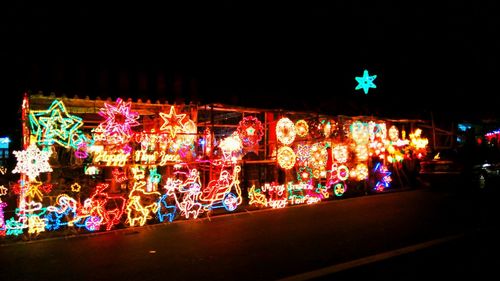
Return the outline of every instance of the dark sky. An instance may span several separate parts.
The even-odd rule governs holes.
[[[20,98],[25,91],[87,96],[127,97],[176,101],[221,102],[263,107],[320,110],[334,114],[412,115],[437,111],[465,114],[495,112],[500,99],[497,88],[500,44],[498,5],[495,1],[296,1],[256,1],[180,1],[176,4],[167,1],[149,5],[135,1],[104,5],[70,1],[54,4],[43,1],[33,5],[20,0],[1,9],[0,23],[1,47],[0,67],[4,94]],[[356,90],[354,76],[361,76],[364,68],[377,75],[377,89],[371,89],[367,96]],[[290,98],[297,93],[301,98]]]

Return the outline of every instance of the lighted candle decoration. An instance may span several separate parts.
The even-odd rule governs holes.
[[[295,129],[294,123],[288,118],[284,117],[279,120],[276,125],[276,134],[277,138],[282,144],[287,145],[291,144],[295,139],[296,134]]]

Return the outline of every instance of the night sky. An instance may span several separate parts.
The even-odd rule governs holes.
[[[160,2],[149,5],[144,3],[94,4],[87,2],[39,3],[35,5],[17,1],[2,8],[0,19],[1,48],[0,63],[3,97],[10,96],[20,101],[1,113],[9,120],[15,120],[22,95],[25,91],[96,97],[127,97],[174,102],[218,102],[256,107],[322,111],[329,114],[367,115],[429,118],[429,112],[469,116],[478,115],[498,115],[496,108],[500,100],[498,91],[500,36],[497,1],[451,1],[435,4],[442,1],[281,1],[258,1],[182,1],[178,4]],[[368,95],[354,89],[357,84],[353,77],[362,76],[364,68],[376,76],[377,89],[370,89]],[[11,130],[12,123],[3,122],[1,130]]]

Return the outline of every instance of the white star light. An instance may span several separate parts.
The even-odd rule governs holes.
[[[31,179],[29,180],[34,180],[40,173],[45,172],[51,172],[52,170],[48,162],[50,156],[52,152],[50,151],[41,151],[35,144],[31,144],[26,150],[18,151],[13,152],[17,159],[17,163],[15,168],[11,173],[22,173],[27,175]]]

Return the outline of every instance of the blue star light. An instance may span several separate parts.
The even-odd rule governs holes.
[[[355,89],[356,90],[363,89],[364,93],[367,94],[368,94],[369,88],[376,88],[376,85],[372,82],[376,79],[377,75],[375,75],[369,76],[368,71],[369,70],[364,70],[363,76],[361,77],[355,77],[355,79],[358,83],[358,84]]]

